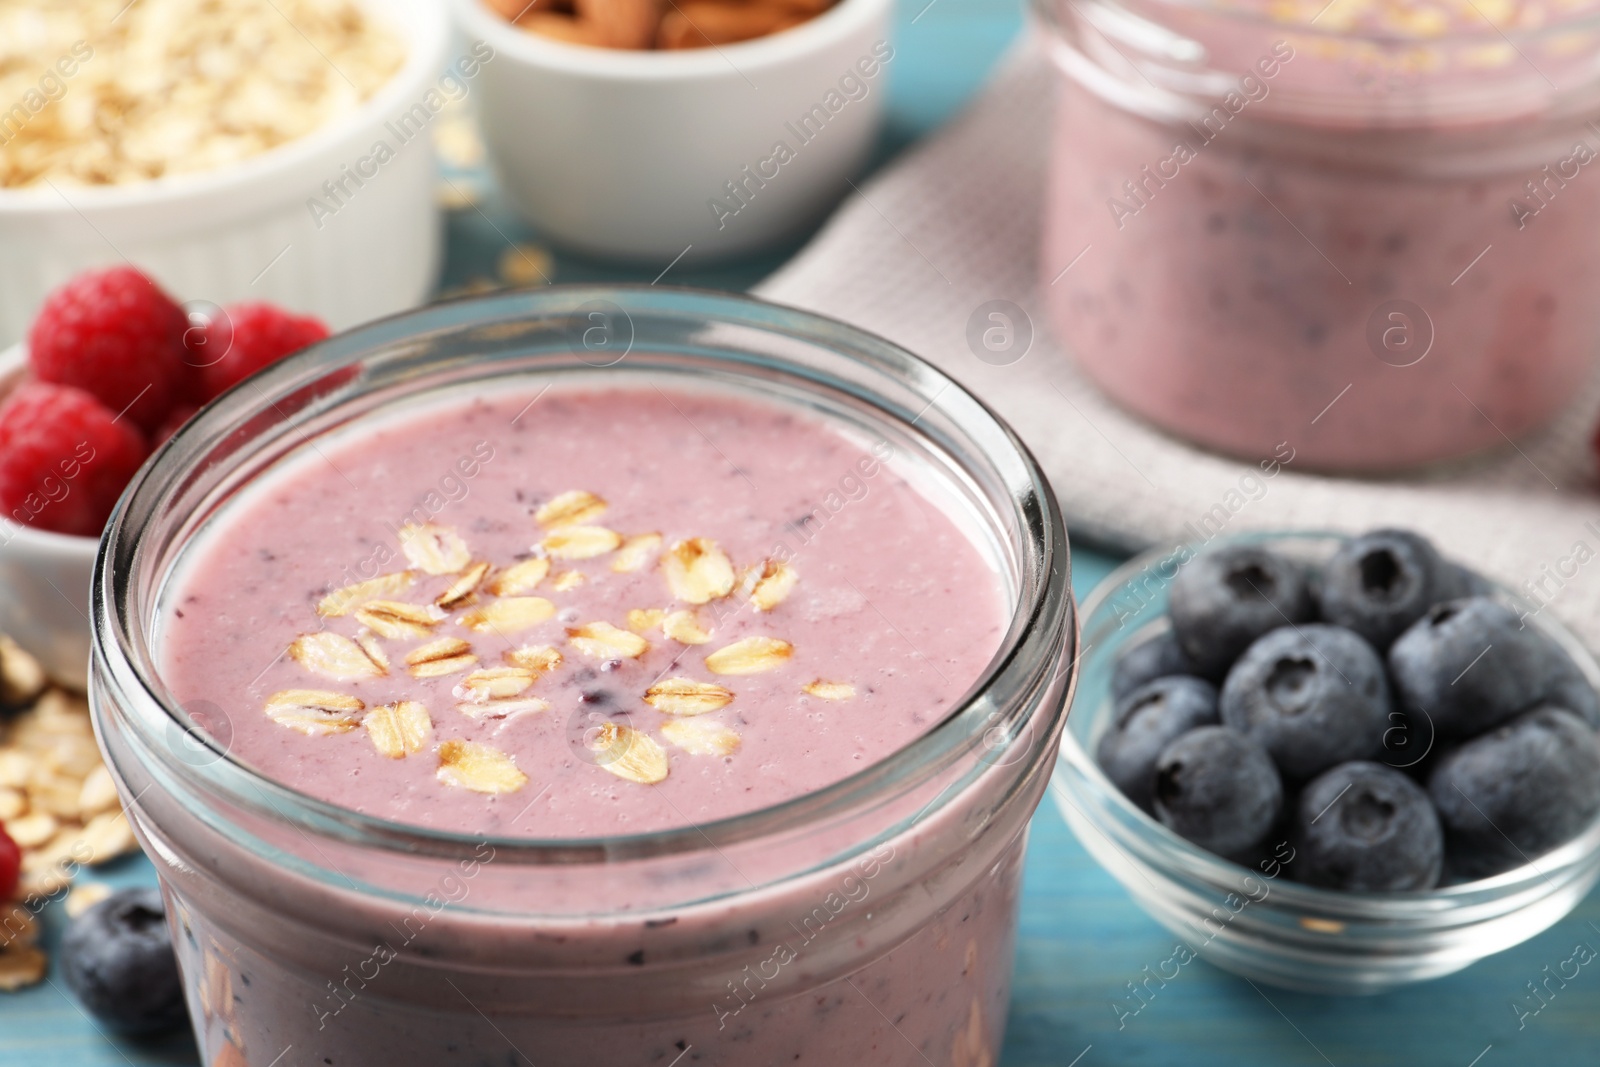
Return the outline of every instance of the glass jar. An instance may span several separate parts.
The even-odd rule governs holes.
[[[1034,0],[1060,78],[1040,270],[1055,329],[1088,377],[1126,409],[1202,446],[1254,461],[1287,441],[1300,464],[1328,470],[1385,471],[1447,459],[1502,444],[1551,418],[1586,378],[1600,334],[1600,129],[1599,15],[1550,13],[1548,25],[1492,25],[1511,5],[1461,6],[1474,23],[1457,27],[1427,5],[1363,5],[1344,0],[1277,0],[1248,6],[1174,0]]]
[[[1017,439],[971,396],[910,354],[837,322],[735,296],[653,288],[559,288],[442,305],[346,333],[230,392],[175,437],[139,477],[109,528],[95,578],[95,653],[90,698],[104,747],[136,831],[162,877],[204,1063],[425,1064],[539,1063],[540,1067],[638,1063],[973,1065],[996,1062],[1005,1019],[1026,824],[1042,793],[1064,720],[1076,643],[1065,528],[1044,478]],[[406,826],[335,807],[259,774],[229,751],[229,710],[208,705],[178,706],[159,675],[153,640],[164,586],[197,529],[246,486],[326,433],[396,404],[437,394],[578,381],[712,386],[791,405],[891,442],[908,470],[939,485],[987,547],[1013,618],[998,654],[969,692],[922,738],[847,780],[774,807],[698,826],[602,839],[493,838]]]

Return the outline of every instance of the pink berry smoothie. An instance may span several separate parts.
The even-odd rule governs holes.
[[[928,731],[981,676],[1009,627],[1008,590],[972,523],[893,447],[797,410],[728,394],[635,388],[485,391],[403,411],[313,443],[233,500],[194,540],[166,586],[156,641],[162,677],[180,703],[226,725],[231,755],[269,778],[347,811],[467,837],[583,840],[699,826],[799,798],[864,770]],[[1004,1025],[1024,831],[1021,824],[968,855],[944,856],[971,812],[941,811],[852,865],[662,916],[675,888],[647,870],[587,885],[578,875],[520,881],[495,865],[495,848],[452,871],[435,914],[314,884],[221,845],[208,861],[233,887],[167,870],[193,1010],[209,1062],[319,1064],[723,1064],[993,1065]],[[355,886],[382,864],[354,852],[327,861]],[[747,957],[742,968],[694,971],[695,957],[725,954],[732,943]],[[737,887],[761,881],[758,861],[724,855]],[[786,858],[832,855],[838,840],[784,845]],[[582,919],[585,901],[611,917]],[[893,871],[928,868],[912,882]]]
[[[1591,237],[1600,227],[1600,124],[1573,46],[1553,33],[1575,5],[1280,0],[1199,7],[1130,1],[1129,6],[1202,49],[1213,91],[1159,93],[1150,86],[1197,86],[1197,75],[1122,83],[1084,78],[1081,64],[1061,79],[1040,273],[1056,329],[1087,376],[1127,409],[1202,446],[1255,461],[1286,441],[1304,464],[1324,469],[1380,472],[1442,460],[1497,446],[1540,425],[1563,407],[1590,370],[1600,336],[1600,246]],[[1551,36],[1526,40],[1522,58],[1495,29],[1532,31],[1549,24]],[[1077,43],[1091,50],[1094,30]]]

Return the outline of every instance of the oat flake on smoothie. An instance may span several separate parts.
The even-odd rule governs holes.
[[[355,109],[398,72],[406,56],[400,39],[349,0],[101,0],[0,0],[0,188],[43,184],[114,185],[223,168],[309,134]]]

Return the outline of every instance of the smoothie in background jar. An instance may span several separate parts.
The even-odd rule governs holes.
[[[150,627],[95,674],[99,724],[136,827],[161,873],[206,1064],[728,1064],[994,1065],[1008,1002],[1022,851],[1061,719],[1069,629],[1064,566],[1027,576],[1015,539],[1031,523],[1000,521],[992,491],[1032,464],[986,426],[1000,465],[955,478],[919,433],[885,412],[782,400],[733,376],[652,377],[638,348],[619,368],[426,388],[401,344],[391,388],[410,392],[316,431],[297,425],[259,455],[212,455],[239,475],[214,502],[147,523],[137,588]],[[138,662],[179,713],[176,719],[117,676]],[[1049,645],[1017,644],[1022,603],[1049,621]],[[380,390],[312,363],[305,370],[365,398]],[[171,492],[200,491],[178,471]]]
[[[1287,441],[1300,463],[1330,470],[1381,471],[1437,461],[1503,444],[1555,415],[1587,376],[1600,336],[1600,101],[1592,60],[1600,46],[1594,4],[1285,0],[1196,6],[1140,0],[1073,3],[1039,0],[1049,48],[1061,71],[1040,274],[1056,330],[1088,376],[1127,409],[1186,439],[1246,459],[1262,459]]]

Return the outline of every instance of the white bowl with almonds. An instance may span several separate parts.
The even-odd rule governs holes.
[[[891,0],[729,0],[544,0],[523,5],[503,0],[453,0],[466,36],[487,40],[498,59],[484,71],[478,103],[487,148],[503,188],[514,205],[549,237],[592,255],[665,264],[682,254],[693,260],[732,257],[793,235],[816,223],[849,189],[875,144],[895,52],[887,37]],[[528,8],[514,24],[496,8]]]
[[[451,38],[442,0],[234,0],[226,6],[187,0],[19,0],[0,9],[0,345],[19,339],[47,291],[88,267],[124,261],[136,263],[182,299],[220,304],[247,299],[267,300],[317,315],[339,328],[415,305],[432,289],[441,250],[430,123],[452,93],[440,86]],[[454,66],[456,84],[471,85]]]

